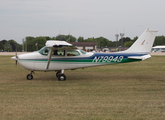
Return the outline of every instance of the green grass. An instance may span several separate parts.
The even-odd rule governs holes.
[[[165,56],[154,56],[147,60],[140,62],[121,64],[111,65],[96,67],[75,70],[73,71],[65,71],[65,75],[67,76],[67,80],[62,82],[56,78],[55,72],[40,72],[36,71],[34,75],[34,79],[30,81],[26,80],[26,75],[30,73],[30,71],[25,70],[18,64],[16,67],[15,61],[10,59],[11,56],[0,56],[0,118],[2,119],[30,120],[28,119],[39,120],[88,120],[136,120],[165,120]]]

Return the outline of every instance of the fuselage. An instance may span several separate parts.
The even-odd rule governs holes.
[[[27,75],[27,79],[29,80],[33,79],[33,74],[32,76],[33,71],[57,71],[56,75],[58,79],[58,80],[62,81],[66,80],[66,76],[64,74],[64,70],[71,69],[75,69],[89,67],[104,65],[122,63],[140,61],[147,59],[151,57],[150,52],[157,32],[158,31],[146,29],[142,34],[134,43],[130,48],[125,51],[110,53],[90,53],[80,50],[75,46],[65,41],[52,40],[48,40],[45,45],[47,45],[39,50],[39,51],[27,54],[19,55],[11,58],[16,60],[16,62],[19,61],[19,64],[24,68],[31,71],[31,73]]]
[[[49,67],[47,70],[46,68],[48,61],[48,52],[49,50],[45,47],[44,47],[39,51],[38,51],[31,53],[19,55],[18,58],[19,64],[24,68],[31,71],[56,71],[68,69],[73,69],[89,67],[103,65],[121,63],[132,62],[137,61],[141,61],[141,59],[129,59],[128,56],[141,56],[141,54],[137,54],[129,53],[131,54],[119,52],[113,53],[99,53],[85,52],[81,50],[57,50],[53,52],[51,58]]]

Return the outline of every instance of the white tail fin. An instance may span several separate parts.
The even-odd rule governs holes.
[[[155,38],[156,34],[158,31],[156,30],[150,30],[148,29],[143,32],[143,33],[135,42],[128,50],[122,52],[129,53],[138,53],[142,54],[145,53],[149,54],[151,51]]]

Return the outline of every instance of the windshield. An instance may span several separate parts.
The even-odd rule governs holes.
[[[79,51],[83,54],[86,54],[86,52],[82,50]]]
[[[39,50],[39,53],[43,55],[48,55],[49,51],[49,50],[50,49],[45,46]]]

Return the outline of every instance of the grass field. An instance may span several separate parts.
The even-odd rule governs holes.
[[[35,72],[34,79],[30,81],[26,80],[26,75],[30,73],[30,71],[25,70],[18,64],[16,68],[15,61],[10,59],[11,56],[0,56],[0,120],[8,120],[13,119],[20,120],[119,120],[165,120],[165,56],[154,56],[147,60],[141,62],[122,64],[110,65],[76,70],[72,71],[65,71],[65,75],[67,76],[67,80],[62,82],[56,78],[55,72]]]

